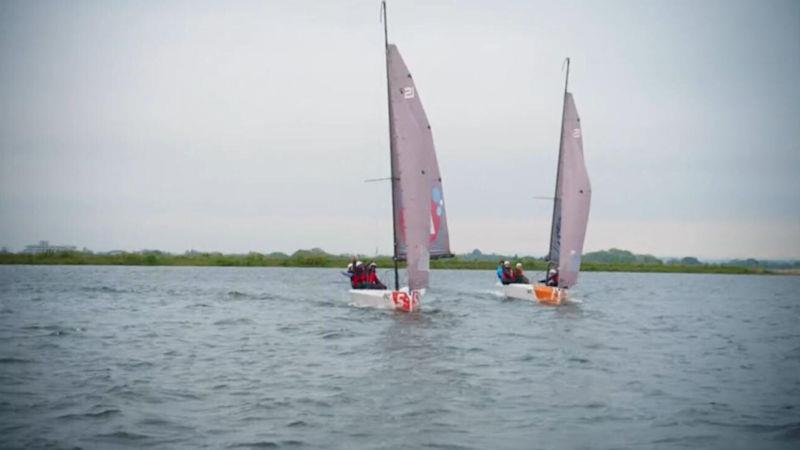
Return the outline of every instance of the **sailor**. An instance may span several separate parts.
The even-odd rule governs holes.
[[[521,263],[517,263],[514,270],[514,283],[518,283],[529,284],[529,282],[528,278],[524,275],[523,271],[523,267]]]
[[[498,278],[499,281],[502,282],[503,265],[503,261],[504,260],[500,259],[496,268],[496,274]]]
[[[558,272],[555,268],[551,268],[548,272],[546,280],[546,285],[549,286],[556,286],[557,288],[559,281],[559,276]]]
[[[351,277],[351,287],[354,289],[363,289],[366,282],[366,272],[363,263],[360,261],[356,261],[354,266],[353,273]]]
[[[356,256],[352,256],[350,261],[347,266],[347,270],[346,273],[351,277],[355,270],[355,265],[357,261],[357,260]]]
[[[504,261],[501,279],[501,283],[505,285],[510,284],[514,282],[514,277],[510,262],[508,261]]]
[[[383,290],[387,287],[378,279],[376,270],[377,266],[375,262],[371,261],[367,267],[366,286],[367,289],[379,289]]]

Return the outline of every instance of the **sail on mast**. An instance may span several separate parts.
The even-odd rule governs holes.
[[[569,287],[576,284],[587,226],[591,199],[591,187],[584,161],[580,121],[572,94],[567,91],[569,68],[569,59],[567,59],[567,81],[565,85],[556,187],[551,233],[551,240],[548,258],[550,268],[557,268],[559,272],[559,287]]]
[[[562,150],[563,156],[561,168],[560,205],[560,242],[558,258],[559,274],[559,287],[569,287],[575,284],[578,276],[588,220],[591,198],[591,187],[584,160],[580,120],[574,102],[572,94],[567,93],[565,100],[564,124],[562,128]]]
[[[440,173],[433,143],[432,132],[412,77],[396,46],[387,43],[387,52],[392,168],[393,210],[396,246],[396,258],[407,261],[409,289],[427,288],[429,276],[429,258],[450,255],[449,238]]]

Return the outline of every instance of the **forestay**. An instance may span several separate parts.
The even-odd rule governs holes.
[[[429,276],[429,258],[450,255],[449,240],[441,179],[434,148],[431,129],[412,78],[396,46],[391,44],[387,46],[391,140],[391,154],[392,158],[396,240],[397,244],[397,258],[407,260],[409,288],[413,290],[427,287]]]

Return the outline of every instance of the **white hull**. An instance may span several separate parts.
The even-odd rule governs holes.
[[[542,284],[515,284],[503,285],[503,292],[506,297],[524,300],[528,300],[551,305],[561,305],[567,301],[567,290],[562,288],[546,286]]]
[[[536,297],[533,289],[533,285],[529,284],[509,284],[507,285],[503,285],[503,291],[505,296],[511,298],[526,300],[536,301]]]
[[[368,307],[382,309],[393,309],[410,312],[418,309],[420,304],[421,299],[424,294],[424,290],[415,291],[409,292],[408,288],[403,288],[399,291],[387,290],[359,289],[352,289],[349,291],[352,305],[360,307]]]

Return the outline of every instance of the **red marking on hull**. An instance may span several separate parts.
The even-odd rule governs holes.
[[[392,291],[391,296],[391,300],[395,309],[408,312],[411,312],[419,308],[419,294],[416,290],[410,293],[403,291]]]

